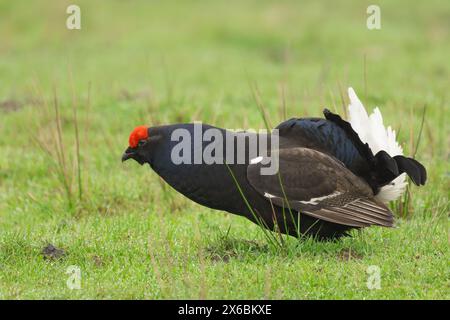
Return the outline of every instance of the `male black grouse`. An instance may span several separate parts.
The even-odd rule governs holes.
[[[262,138],[255,132],[233,132],[203,124],[198,130],[198,124],[175,124],[148,128],[143,126],[138,127],[131,133],[128,146],[121,160],[133,159],[142,165],[146,163],[172,187],[190,199],[206,207],[241,215],[269,229],[295,236],[310,235],[320,239],[331,239],[346,235],[349,229],[366,227],[371,225],[391,227],[394,221],[392,213],[385,204],[401,195],[406,186],[405,173],[409,176],[416,185],[423,185],[426,180],[426,170],[417,160],[402,156],[402,150],[395,139],[395,133],[390,127],[384,128],[378,108],[369,116],[351,87],[349,91],[350,102],[349,109],[350,123],[325,108],[324,113],[325,118],[293,118],[278,125],[279,141],[278,148],[268,154],[246,155],[242,162],[237,160],[238,149],[242,147],[236,140],[244,134],[247,148],[252,138]],[[204,150],[212,145],[223,147],[220,156],[223,161],[195,164],[196,149]],[[190,149],[182,151],[189,161],[174,163],[173,154],[174,148],[179,148],[180,138],[176,133],[178,128],[188,133]],[[261,170],[267,163],[267,156],[278,160],[279,171],[275,174],[262,174]],[[212,128],[221,133],[223,139],[203,139],[200,144],[194,140],[197,133],[202,135]],[[273,134],[268,134],[266,138],[271,146]],[[227,150],[227,142],[231,139],[233,148]],[[227,157],[227,153],[232,153],[232,157]]]

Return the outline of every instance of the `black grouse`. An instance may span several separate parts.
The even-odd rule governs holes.
[[[122,157],[122,161],[133,159],[142,165],[146,163],[172,187],[190,199],[207,207],[243,216],[271,230],[295,236],[307,235],[322,239],[339,238],[353,228],[367,227],[371,225],[389,227],[393,226],[394,216],[385,203],[398,197],[405,188],[405,172],[417,186],[426,182],[426,170],[417,160],[401,155],[401,151],[390,128],[386,130],[383,125],[377,129],[364,127],[359,133],[364,136],[365,143],[352,126],[361,125],[360,121],[379,125],[379,119],[368,117],[363,106],[350,87],[349,92],[351,103],[350,108],[351,124],[328,110],[324,110],[324,118],[293,118],[278,125],[275,131],[268,134],[252,132],[234,132],[204,124],[192,123],[167,125],[148,128],[144,126],[137,127],[130,136],[129,145]],[[377,146],[372,148],[370,135],[363,130],[372,130],[378,135],[388,133],[384,150]],[[273,174],[263,174],[270,161],[276,161],[278,170]],[[251,151],[253,141],[259,141],[256,153],[247,152],[239,159],[241,150]],[[198,158],[209,148],[214,161]],[[279,137],[275,149],[274,132]],[[267,148],[260,146],[265,141]],[[176,154],[182,159],[173,159]],[[199,143],[198,136],[202,137]]]

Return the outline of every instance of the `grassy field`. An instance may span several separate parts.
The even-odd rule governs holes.
[[[111,299],[223,298],[338,299],[450,299],[449,239],[448,228],[450,177],[449,169],[450,3],[443,1],[380,1],[382,30],[366,29],[366,8],[373,1],[321,1],[282,1],[212,1],[75,1],[81,8],[81,30],[68,30],[65,26],[69,1],[1,1],[0,12],[0,299]],[[150,168],[119,160],[134,126],[198,120],[227,128],[264,128],[254,96],[255,86],[274,126],[286,116],[320,116],[324,106],[343,114],[348,86],[353,86],[368,109],[379,106],[386,122],[397,130],[406,154],[415,155],[428,169],[429,181],[424,188],[410,187],[410,197],[393,205],[398,219],[395,229],[370,228],[337,242],[288,239],[282,249],[271,246],[257,226],[243,218],[201,207],[187,200],[163,183]],[[77,266],[81,272],[81,289],[70,290],[66,284],[68,266]],[[380,267],[381,288],[368,290],[369,265]],[[49,243],[60,249],[54,256],[42,252]],[[421,128],[424,105],[427,111]]]

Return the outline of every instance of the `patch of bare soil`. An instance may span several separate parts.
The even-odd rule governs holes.
[[[7,100],[0,101],[0,110],[6,112],[12,112],[20,110],[23,106],[23,103],[19,101],[11,99],[7,99]]]
[[[42,253],[44,259],[49,260],[56,260],[61,259],[64,255],[65,257],[66,252],[62,249],[57,248],[53,245],[51,244],[49,244],[43,248]]]

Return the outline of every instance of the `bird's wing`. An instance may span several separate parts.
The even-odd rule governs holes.
[[[271,160],[278,156],[279,172],[274,175],[262,175],[261,170],[264,166],[266,159],[260,157],[248,166],[247,177],[252,187],[274,205],[296,211],[324,220],[339,224],[357,227],[365,227],[370,225],[393,226],[393,215],[385,205],[375,200],[371,189],[365,182],[350,171],[340,162],[334,158],[315,150],[297,147],[299,148],[282,149],[271,154]]]
[[[330,154],[342,162],[352,171],[360,171],[363,166],[366,171],[370,170],[370,160],[374,157],[367,145],[364,145],[359,139],[356,133],[352,129],[350,125],[345,126],[330,120],[315,118],[293,118],[279,124],[276,128],[279,132],[279,136],[285,140],[287,147],[304,147]],[[328,110],[324,112],[332,114]],[[279,146],[284,148],[284,145]]]

